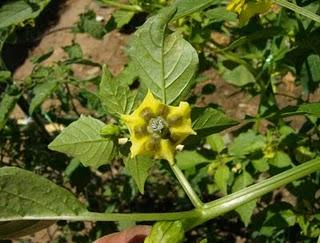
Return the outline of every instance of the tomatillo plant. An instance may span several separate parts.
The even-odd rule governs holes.
[[[0,238],[10,238],[36,231],[59,220],[82,221],[156,221],[150,234],[144,242],[183,242],[184,233],[206,222],[233,210],[237,212],[245,225],[249,224],[255,208],[265,210],[267,206],[257,204],[262,196],[288,183],[301,184],[298,180],[320,170],[319,150],[311,143],[315,141],[319,144],[319,103],[302,103],[297,106],[281,109],[276,106],[272,80],[263,83],[265,77],[272,78],[277,66],[277,62],[288,49],[284,49],[292,42],[286,41],[278,48],[276,40],[268,41],[265,53],[255,55],[261,58],[268,56],[264,63],[257,62],[258,72],[245,61],[229,50],[215,47],[223,61],[232,61],[234,76],[229,75],[229,79],[245,79],[245,85],[256,81],[262,93],[257,116],[243,119],[243,131],[233,139],[225,139],[219,132],[239,124],[221,111],[210,107],[197,107],[186,101],[196,83],[199,60],[197,51],[193,47],[176,28],[178,19],[215,4],[210,1],[205,1],[200,5],[192,1],[183,1],[177,0],[172,6],[161,9],[158,13],[150,17],[146,21],[133,35],[126,50],[129,57],[128,66],[118,76],[113,76],[106,66],[102,65],[101,80],[99,86],[99,101],[108,116],[102,121],[92,117],[82,115],[68,126],[48,145],[49,149],[67,154],[94,170],[108,163],[123,162],[127,172],[131,175],[139,191],[143,194],[145,184],[153,165],[163,167],[174,174],[192,208],[185,211],[153,213],[100,213],[91,211],[67,190],[40,176],[22,169],[11,167],[0,168]],[[314,177],[307,177],[315,202],[306,204],[302,197],[302,209],[315,215],[294,214],[293,210],[287,204],[282,216],[289,218],[286,223],[291,226],[298,224],[305,235],[310,234],[313,238],[320,235],[320,230],[317,224],[308,223],[320,221],[315,185],[319,184],[319,173]],[[231,25],[244,26],[254,15],[269,12],[272,1],[264,0],[247,1],[243,0],[234,0],[226,8],[239,14],[239,21]],[[288,124],[284,118],[295,115],[304,115],[308,121],[304,131],[309,128],[310,137],[301,137]],[[306,66],[308,73],[314,67],[317,79],[319,59],[313,53]],[[140,12],[144,10],[137,5],[133,8],[126,4],[117,4],[113,1],[102,1],[127,10]],[[201,174],[205,174],[210,179],[203,192],[198,186]],[[285,3],[291,10],[298,9],[303,16],[308,16],[309,12],[291,4]],[[267,121],[270,125],[265,133],[259,132],[261,121]],[[291,138],[298,143],[291,152],[288,144]],[[269,220],[273,219],[276,209],[263,215]],[[236,14],[232,13],[227,17],[233,21],[237,18]],[[260,233],[273,235],[269,228]],[[58,89],[59,83],[52,84],[52,90]],[[238,42],[232,45],[231,49],[243,44]],[[221,197],[212,201],[212,195]],[[313,20],[318,19],[313,12]],[[249,48],[257,52],[259,48]],[[75,54],[80,55],[78,47]],[[137,81],[140,85],[131,85]],[[313,29],[313,24],[306,29]],[[273,1],[280,4],[282,0]]]

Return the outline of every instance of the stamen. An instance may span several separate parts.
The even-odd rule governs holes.
[[[165,127],[166,126],[164,121],[161,117],[157,117],[155,118],[150,120],[150,126],[154,132],[161,132]]]

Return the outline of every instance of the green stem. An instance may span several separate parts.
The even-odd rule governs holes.
[[[100,0],[104,3],[111,6],[116,7],[121,9],[126,10],[137,12],[142,12],[143,10],[140,6],[136,5],[130,5],[121,3],[108,0]]]
[[[39,215],[28,216],[6,217],[0,217],[0,221],[31,220],[60,220],[83,221],[150,221],[173,220],[181,220],[184,225],[184,229],[187,231],[210,220],[234,209],[246,203],[256,199],[278,188],[301,178],[319,170],[320,170],[320,157],[295,167],[270,178],[244,189],[214,201],[208,203],[202,204],[200,199],[195,200],[201,203],[201,207],[189,211],[168,213],[117,213],[105,213],[81,212],[77,215],[72,216],[64,215],[51,216]],[[177,166],[172,166],[174,171],[178,172],[179,178],[184,182],[180,183],[185,186],[185,178],[180,170]],[[194,194],[195,198],[197,198],[196,194]],[[190,186],[189,183],[186,184]]]
[[[320,16],[305,9],[301,7],[297,6],[297,5],[287,1],[288,0],[273,0],[275,3],[281,6],[291,10],[295,12],[313,20],[319,23],[320,23]]]
[[[28,220],[58,220],[81,221],[153,221],[172,220],[176,220],[196,218],[200,215],[199,211],[195,210],[191,210],[189,211],[180,212],[164,213],[105,213],[85,212],[81,212],[77,215],[70,216],[68,215],[47,216],[43,215],[24,216],[20,216],[4,218],[0,218],[0,222],[3,221]]]
[[[202,208],[203,204],[199,198],[182,172],[175,162],[175,164],[174,165],[170,165],[172,170],[177,178],[180,184],[189,198],[193,205],[197,208]]]
[[[203,217],[198,219],[197,221],[194,221],[189,225],[189,229],[199,225],[209,220],[221,215],[225,213],[233,210],[238,207],[242,205],[258,198],[282,186],[301,178],[310,174],[320,169],[320,158],[318,158],[295,167],[277,175],[258,183],[239,191],[224,197],[208,203],[205,203],[203,207]]]

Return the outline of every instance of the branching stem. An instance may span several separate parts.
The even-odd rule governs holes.
[[[183,173],[177,165],[176,162],[174,165],[170,165],[172,170],[177,178],[180,184],[191,201],[195,208],[202,208],[203,206],[203,204],[199,198],[186,178]]]

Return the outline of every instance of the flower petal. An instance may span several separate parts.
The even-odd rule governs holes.
[[[158,159],[164,159],[168,161],[172,164],[174,164],[174,160],[175,148],[172,144],[168,139],[161,139],[160,144],[160,148],[155,154],[155,158]]]

